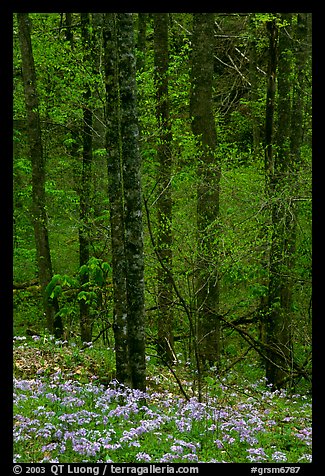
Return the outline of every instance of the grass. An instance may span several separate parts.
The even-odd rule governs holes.
[[[284,391],[270,392],[262,378],[253,384],[248,382],[234,383],[234,374],[223,380],[208,378],[204,401],[200,403],[194,394],[188,401],[180,395],[170,376],[162,368],[152,373],[148,362],[148,390],[146,394],[120,385],[113,379],[106,385],[102,385],[103,365],[107,369],[114,364],[108,351],[103,362],[103,349],[87,348],[82,351],[75,347],[46,338],[35,338],[28,341],[21,338],[15,339],[14,418],[14,462],[34,463],[49,462],[102,462],[125,463],[157,462],[176,463],[226,462],[304,463],[311,461],[311,403],[309,397],[301,395],[289,395]],[[183,379],[182,383],[187,389],[192,385]]]

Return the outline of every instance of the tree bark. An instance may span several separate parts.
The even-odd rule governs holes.
[[[106,141],[108,176],[108,193],[110,205],[110,216],[112,259],[112,273],[114,296],[113,327],[115,343],[116,377],[118,381],[126,385],[131,385],[128,351],[127,318],[126,264],[124,236],[124,206],[121,157],[121,140],[119,130],[119,103],[116,24],[116,14],[107,12],[104,16],[104,29],[103,33],[106,94]]]
[[[274,169],[273,148],[274,120],[276,83],[277,63],[277,52],[278,32],[275,20],[274,20],[267,23],[266,25],[269,37],[269,47],[268,70],[268,78],[267,89],[266,104],[265,127],[265,173],[267,192],[271,191],[272,187],[272,181]]]
[[[89,248],[90,244],[90,224],[89,220],[90,206],[91,184],[92,152],[92,112],[89,103],[91,96],[90,86],[87,86],[83,97],[84,101],[83,118],[83,153],[82,170],[80,192],[80,217],[79,240],[79,260],[80,268],[88,263],[90,256]],[[92,338],[92,333],[89,309],[89,305],[85,300],[80,300],[80,320],[81,342],[90,342]],[[84,54],[85,61],[90,59],[90,39],[89,28],[90,22],[89,13],[80,13],[81,25],[81,30]],[[89,273],[83,273],[81,277],[81,284],[87,290],[87,283],[89,280]]]
[[[301,157],[300,150],[303,140],[303,114],[306,100],[305,96],[306,86],[305,75],[304,70],[309,51],[308,44],[308,19],[311,14],[303,13],[297,13],[297,24],[295,28],[296,51],[295,55],[296,59],[296,74],[293,89],[293,100],[291,119],[290,151],[292,156],[292,161],[298,169],[301,164]]]
[[[68,13],[65,13],[65,36],[66,40],[70,43],[71,49],[73,46],[74,40],[73,36],[72,27],[72,15],[69,11]]]
[[[260,142],[260,129],[259,118],[257,112],[257,105],[259,97],[258,84],[259,77],[257,67],[257,58],[256,45],[258,40],[257,35],[255,24],[255,13],[249,14],[249,31],[250,35],[249,48],[249,76],[251,85],[250,94],[252,121],[253,147],[253,155],[254,161],[258,160],[261,151]]]
[[[30,31],[30,21],[27,13],[18,13],[17,16],[19,32],[19,38],[22,61],[22,70],[28,129],[28,135],[32,168],[32,185],[33,221],[39,277],[42,290],[44,311],[46,317],[48,330],[57,337],[61,336],[63,331],[61,318],[58,314],[59,308],[57,299],[50,300],[46,292],[46,288],[52,277],[52,265],[49,245],[48,228],[46,209],[46,205],[45,182],[46,178],[45,171],[45,163],[43,151],[40,122],[38,97],[36,83],[36,78]]]
[[[125,224],[125,242],[127,303],[128,307],[127,324],[129,360],[131,375],[132,387],[142,390],[146,389],[145,335],[144,292],[144,267],[141,180],[141,163],[138,140],[139,133],[138,126],[136,91],[136,75],[135,52],[133,22],[133,15],[129,13],[117,13],[117,35],[119,68],[120,118],[121,132],[124,196],[125,212],[124,216]]]
[[[147,27],[148,13],[138,13],[138,24],[137,47],[138,53],[137,66],[137,70],[141,72],[142,71],[144,70],[146,58],[146,31]]]
[[[168,83],[168,64],[169,60],[168,49],[168,25],[169,17],[168,13],[154,13],[154,52],[156,99],[156,115],[159,132],[159,140],[157,153],[158,159],[157,189],[158,193],[158,226],[157,249],[165,268],[160,266],[158,270],[158,330],[157,349],[158,353],[169,366],[174,360],[173,323],[173,286],[169,275],[164,268],[172,269],[172,209],[171,176],[172,161],[171,146],[172,135],[169,114]]]
[[[197,171],[198,178],[197,197],[197,225],[198,229],[197,264],[198,273],[197,290],[198,326],[199,350],[202,362],[210,365],[214,364],[218,365],[220,357],[220,321],[218,317],[219,299],[219,289],[217,255],[216,251],[217,223],[219,215],[219,197],[220,167],[216,160],[215,151],[217,140],[212,101],[212,89],[214,58],[214,14],[208,13],[194,13],[193,18],[193,31],[192,54],[190,111],[192,118],[192,130],[197,140],[197,145],[199,153]]]
[[[290,159],[291,79],[291,57],[290,53],[291,41],[286,31],[281,31],[277,42],[277,27],[274,21],[270,33],[270,60],[275,59],[274,72],[277,68],[278,84],[277,118],[276,151],[272,160],[272,167],[269,171],[269,195],[271,200],[272,220],[272,232],[270,253],[268,307],[266,325],[267,343],[270,349],[266,365],[266,377],[273,388],[280,388],[289,373],[292,360],[291,315],[292,293],[293,282],[291,277],[294,252],[294,242],[292,232],[294,228],[295,215],[292,206],[291,194],[292,188],[290,177],[292,170],[292,164]],[[291,14],[284,14],[282,19],[287,22],[291,22]]]

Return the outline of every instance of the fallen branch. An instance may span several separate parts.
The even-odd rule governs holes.
[[[26,289],[31,287],[40,286],[38,278],[35,278],[31,280],[26,282],[20,283],[13,283],[13,289],[15,290]]]

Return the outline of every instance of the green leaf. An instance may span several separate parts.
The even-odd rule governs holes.
[[[77,296],[77,300],[83,300],[87,301],[88,293],[84,291],[80,291],[82,292],[79,292]]]
[[[102,268],[104,272],[108,273],[111,272],[111,265],[110,267],[109,263],[105,262],[102,263]]]
[[[254,297],[263,297],[267,295],[268,291],[268,287],[259,283],[256,283],[250,286],[251,295]]]
[[[61,285],[56,285],[54,289],[50,295],[50,296],[52,299],[56,298],[60,295],[62,294],[62,289]]]
[[[61,280],[61,275],[59,274],[57,274],[53,276],[51,280],[48,284],[46,288],[46,292],[48,296],[52,298],[54,296],[52,296],[54,289],[59,281]]]
[[[98,268],[94,270],[94,279],[95,283],[99,286],[103,286],[104,280],[103,273],[102,269]]]
[[[79,270],[79,275],[81,276],[86,275],[89,271],[89,269],[87,265],[82,265]]]

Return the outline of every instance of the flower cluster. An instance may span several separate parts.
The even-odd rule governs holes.
[[[229,391],[227,386],[222,384],[223,400],[210,396],[204,402],[199,402],[197,398],[187,400],[165,392],[144,393],[136,390],[132,390],[113,381],[107,389],[92,382],[85,384],[67,379],[61,372],[57,372],[47,381],[41,378],[30,380],[14,380],[14,427],[15,461],[24,462],[170,462],[198,463],[203,462],[310,462],[311,447],[310,404],[295,396],[294,400],[284,393],[265,392],[260,394],[260,398],[242,397],[233,390],[228,403],[225,397]],[[291,460],[285,445],[289,437],[295,448],[295,461]]]

